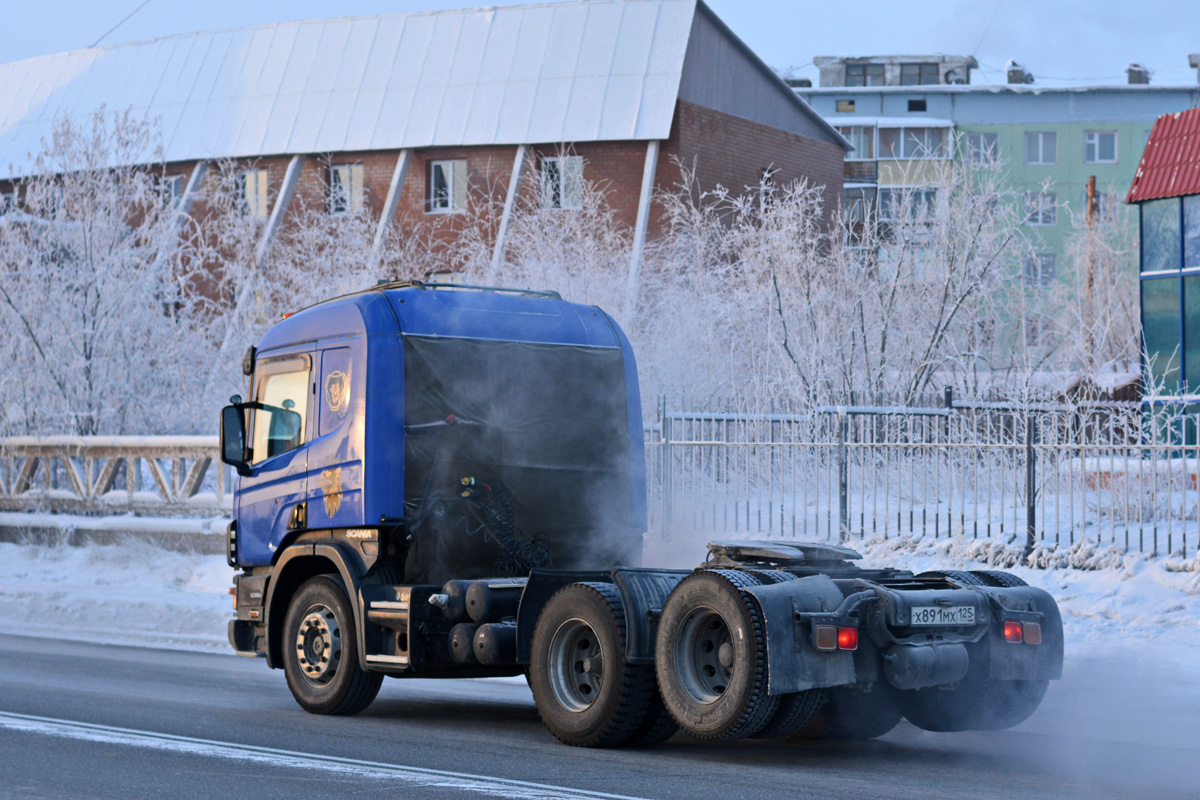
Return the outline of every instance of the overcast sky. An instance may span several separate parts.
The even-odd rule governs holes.
[[[1125,82],[1124,67],[1133,60],[1154,69],[1154,84],[1196,84],[1196,71],[1187,66],[1187,52],[1200,52],[1200,2],[1193,0],[925,0],[917,3],[900,0],[857,0],[853,2],[784,0],[708,0],[709,6],[771,66],[816,79],[812,56],[930,53],[975,54],[983,68],[973,76],[973,83],[1003,82],[1002,66],[1014,57],[1034,73],[1040,86]],[[473,5],[459,0],[150,0],[112,33],[108,32],[145,0],[0,0],[0,63],[87,47],[104,37],[102,44],[117,44],[179,33],[299,19],[455,8]]]

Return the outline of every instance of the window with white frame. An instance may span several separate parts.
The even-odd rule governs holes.
[[[1023,283],[1028,287],[1035,288],[1044,288],[1052,285],[1056,278],[1057,259],[1055,254],[1044,253],[1023,259],[1022,270]]]
[[[1026,224],[1033,226],[1054,226],[1057,222],[1057,197],[1055,192],[1028,192],[1025,196],[1025,206]]]
[[[579,156],[544,156],[540,158],[539,171],[539,190],[541,207],[548,209],[581,209],[583,205],[583,158]]]
[[[164,176],[159,183],[159,193],[164,206],[170,206],[178,203],[183,193],[184,180],[182,176],[177,175],[173,176]]]
[[[879,159],[943,159],[948,157],[947,136],[948,131],[944,128],[922,127],[903,128],[880,128],[878,136]]]
[[[240,172],[238,176],[238,205],[244,215],[255,217],[267,217],[269,212],[268,199],[268,169],[254,169]]]
[[[966,160],[971,163],[990,163],[996,160],[998,153],[998,135],[994,133],[975,132],[963,134],[961,145]]]
[[[1111,197],[1112,193],[1097,191],[1095,194],[1095,222],[1100,223],[1104,223],[1109,221],[1108,217],[1112,212],[1114,202],[1119,202],[1119,198]],[[1085,186],[1082,195],[1080,207],[1086,220],[1088,202],[1087,191]]]
[[[439,160],[429,162],[427,207],[427,213],[448,213],[465,211],[467,204],[467,162],[464,158],[452,160]]]
[[[1057,164],[1057,132],[1025,132],[1025,163],[1030,164]]]
[[[853,151],[846,153],[845,160],[854,161],[875,160],[875,137],[876,129],[872,126],[840,126],[836,129],[848,140],[854,149]]]
[[[892,223],[905,222],[925,223],[933,220],[937,210],[937,192],[935,188],[891,187],[880,187],[878,191],[878,216],[880,221]]]
[[[0,192],[0,216],[16,208],[16,197],[15,193],[9,192]]]
[[[346,215],[362,213],[363,208],[364,195],[363,178],[363,164],[341,164],[330,166],[328,188],[328,212],[332,215]]]
[[[1117,163],[1117,131],[1086,131],[1085,136],[1085,162],[1090,164],[1099,163]]]

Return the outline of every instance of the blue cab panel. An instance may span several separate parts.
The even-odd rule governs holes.
[[[556,543],[555,565],[574,565],[588,540],[606,538],[623,543],[604,557],[636,562],[646,518],[643,437],[636,368],[629,342],[611,317],[599,309],[545,296],[387,284],[330,300],[285,317],[264,335],[258,346],[250,400],[303,412],[303,433],[282,452],[252,453],[251,474],[238,480],[234,513],[239,527],[239,562],[244,566],[266,565],[300,530],[410,524],[410,530],[424,530],[422,580],[439,577],[432,564],[447,532],[430,525],[430,511],[455,500],[448,487],[476,470],[506,480],[516,516],[532,529],[516,535],[526,553],[533,538]],[[611,422],[591,420],[596,415],[612,417],[616,402],[596,405],[593,396],[619,397],[619,437],[608,434],[578,438],[580,430],[612,428]],[[262,450],[266,412],[252,412],[248,442]],[[518,539],[505,543],[461,543],[457,548],[512,554]],[[551,434],[554,442],[576,439],[543,459],[531,443]],[[420,425],[458,416],[454,431],[427,431]],[[496,557],[495,566],[520,571],[528,562]],[[416,401],[423,420],[408,420],[405,403]],[[616,505],[621,513],[598,515],[596,507]],[[562,365],[577,365],[581,372],[567,380]],[[619,536],[598,529],[605,526],[621,528]],[[499,397],[521,398],[502,408]],[[594,520],[582,528],[571,517]],[[491,575],[491,561],[477,569]],[[416,477],[406,484],[406,466]]]

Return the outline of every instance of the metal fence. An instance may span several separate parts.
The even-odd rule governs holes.
[[[1107,402],[1073,405],[1027,405],[952,402],[916,408],[847,405],[796,412],[725,410],[713,405],[673,410],[664,400],[647,420],[647,455],[651,529],[847,542],[860,537],[965,537],[971,539],[997,539],[1027,547],[1064,547],[1080,542],[1152,554],[1194,554],[1200,539],[1200,416],[1144,412],[1137,403]]]

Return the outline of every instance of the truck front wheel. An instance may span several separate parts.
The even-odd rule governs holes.
[[[534,628],[531,651],[530,683],[539,715],[553,735],[566,744],[580,746],[614,746],[629,743],[641,731],[649,712],[654,689],[652,672],[649,666],[630,664],[625,660],[625,615],[619,591],[612,584],[582,583],[565,586],[552,596],[543,609]]]
[[[331,577],[319,576],[306,581],[291,600],[284,622],[284,670],[289,688],[300,706],[310,713],[348,715],[361,711],[373,701],[381,686],[383,674],[364,671],[358,661],[357,635],[349,602],[340,583]]]

